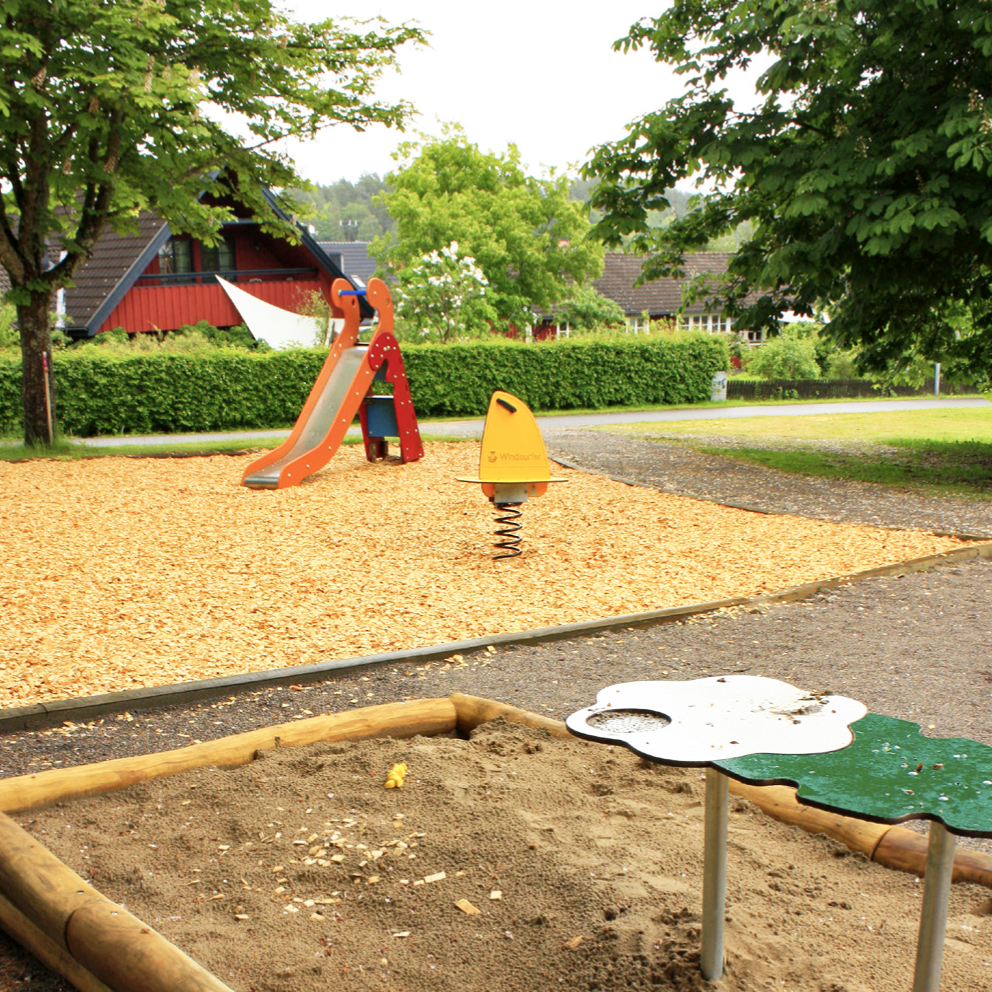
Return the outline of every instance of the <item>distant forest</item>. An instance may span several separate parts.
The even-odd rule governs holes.
[[[308,191],[293,191],[292,195],[299,205],[298,218],[303,223],[312,225],[316,231],[315,237],[320,241],[368,241],[387,232],[395,230],[395,225],[383,206],[374,203],[373,198],[385,190],[385,182],[376,174],[365,174],[355,184],[343,178],[330,185],[318,185]]]
[[[293,196],[299,205],[298,220],[314,227],[318,241],[358,241],[367,242],[378,236],[395,231],[395,223],[389,216],[384,207],[375,203],[373,199],[387,187],[385,181],[376,174],[365,174],[355,184],[343,178],[330,185],[317,185],[313,190],[294,192]],[[687,212],[691,193],[680,190],[672,190],[665,193],[671,204],[670,211],[652,213],[649,220],[652,226],[663,227],[672,216],[679,216]],[[595,182],[588,180],[574,180],[570,189],[571,199],[587,202]],[[737,240],[732,234],[709,246],[715,250],[734,250]],[[599,218],[593,210],[589,219],[594,221]]]

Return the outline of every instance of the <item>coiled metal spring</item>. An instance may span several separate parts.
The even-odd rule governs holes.
[[[517,521],[523,514],[518,508],[521,504],[509,502],[498,502],[494,504],[496,513],[495,522],[500,525],[495,532],[500,539],[496,542],[495,547],[504,553],[494,555],[494,560],[516,557],[522,553],[519,547],[521,539],[518,533],[523,525]]]

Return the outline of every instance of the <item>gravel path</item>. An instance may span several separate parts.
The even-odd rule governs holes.
[[[121,714],[88,725],[0,736],[0,776],[167,749],[316,713],[459,691],[484,695],[560,718],[593,700],[598,689],[613,682],[657,678],[687,679],[715,673],[740,672],[782,678],[812,689],[835,691],[861,698],[873,711],[918,722],[932,735],[970,737],[992,745],[992,620],[992,561],[975,560],[899,577],[877,578],[819,594],[805,601],[759,609],[738,609],[692,620],[472,655],[422,666],[392,666],[346,675],[298,690],[282,688],[252,692],[216,702],[147,713]],[[552,452],[576,464],[702,498],[759,505],[769,510],[876,524],[990,534],[989,504],[954,499],[932,500],[876,487],[804,479],[649,442],[594,432],[555,432],[547,438]],[[15,989],[60,992],[69,989],[0,934],[0,992]]]
[[[742,504],[765,511],[907,529],[914,528],[992,538],[992,502],[952,497],[935,497],[900,488],[799,476],[728,458],[704,454],[682,446],[623,435],[613,431],[545,431],[549,451],[556,457],[581,468],[646,484],[667,491],[728,504]],[[701,438],[728,446],[741,442],[726,438]]]

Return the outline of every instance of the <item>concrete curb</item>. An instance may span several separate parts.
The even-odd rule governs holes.
[[[842,585],[873,578],[922,571],[939,564],[980,558],[992,560],[992,541],[847,575],[820,580],[758,597],[742,597],[605,618],[379,654],[341,659],[316,664],[286,668],[35,704],[0,711],[0,734],[58,726],[69,720],[76,723],[124,711],[162,708],[225,696],[240,691],[319,682],[342,672],[353,672],[388,664],[397,665],[432,661],[493,646],[511,646],[541,643],[618,629],[678,621],[689,617],[737,607],[751,607],[796,601]]]

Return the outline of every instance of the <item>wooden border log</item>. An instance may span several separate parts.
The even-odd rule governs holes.
[[[78,963],[61,945],[53,941],[7,899],[0,895],[0,926],[11,938],[31,952],[48,969],[63,976],[80,992],[115,992]]]
[[[563,721],[545,717],[533,712],[486,698],[468,694],[454,693],[449,697],[457,712],[457,732],[466,737],[475,729],[482,724],[501,717],[512,723],[521,723],[527,726],[547,729],[554,737],[579,740],[567,730]]]
[[[781,821],[797,826],[811,833],[822,833],[842,843],[850,849],[873,860],[879,843],[890,830],[890,826],[821,810],[804,805],[797,800],[795,789],[782,785],[760,786],[744,783],[731,778],[729,785],[730,792],[753,803],[769,815]]]
[[[0,813],[0,897],[16,911],[12,918],[23,917],[28,924],[17,937],[28,948],[72,981],[73,975],[87,973],[113,992],[232,992],[226,986],[159,934],[93,888],[6,815]],[[66,957],[76,962],[77,967],[67,964]]]
[[[206,766],[230,766],[249,763],[257,751],[283,746],[298,746],[324,741],[354,740],[377,736],[406,737],[454,732],[456,724],[456,709],[447,696],[400,703],[383,704],[314,717],[226,737],[169,751],[23,775],[0,781],[0,813],[24,810],[60,800],[108,791]]]
[[[105,899],[100,902],[90,902],[78,908],[68,921],[66,939],[70,953],[80,964],[106,983],[115,992],[233,992],[230,988],[162,936],[121,907]]]
[[[7,816],[0,812],[0,893],[53,943],[66,950],[65,929],[69,918],[80,905],[103,898],[100,893],[52,854],[36,839]]]
[[[924,877],[928,847],[928,836],[899,826],[892,826],[882,838],[876,850],[875,860],[895,869],[915,874],[920,877]],[[986,853],[965,848],[958,847],[955,851],[952,878],[953,882],[967,882],[992,887],[992,858]]]

